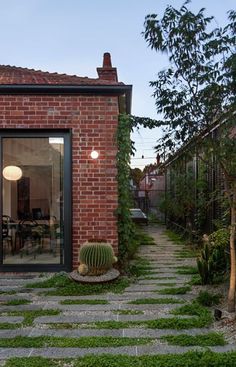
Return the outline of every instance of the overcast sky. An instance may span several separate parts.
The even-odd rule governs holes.
[[[161,16],[167,4],[178,7],[184,4],[182,0],[64,0],[0,0],[1,19],[0,26],[0,64],[11,65],[69,74],[76,74],[80,76],[97,77],[96,67],[101,66],[103,53],[110,52],[112,57],[113,66],[117,67],[119,80],[133,85],[132,113],[135,115],[156,118],[155,102],[152,96],[152,90],[149,86],[149,81],[155,80],[157,72],[166,66],[166,59],[148,48],[141,34],[145,16],[150,13],[156,13]],[[146,163],[153,162],[155,154],[152,148],[160,134],[157,130],[153,131],[146,131],[142,129],[132,137],[136,142],[137,152],[136,157],[132,162],[132,166],[143,167]],[[205,6],[208,15],[214,15],[219,25],[225,25],[227,18],[227,10],[235,9],[236,0],[192,0],[191,7],[195,11]],[[140,158],[144,155],[145,159]]]

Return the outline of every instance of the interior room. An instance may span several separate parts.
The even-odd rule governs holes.
[[[2,183],[2,234],[3,256],[3,264],[63,264],[63,238],[64,206],[63,189],[64,179],[63,175],[64,141],[63,137],[17,137],[15,138],[3,138],[2,155],[3,178]]]

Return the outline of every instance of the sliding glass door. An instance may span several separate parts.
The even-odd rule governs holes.
[[[1,165],[2,169],[1,182],[2,199],[1,206],[2,219],[1,224],[1,263],[3,268],[19,268],[19,270],[32,270],[39,269],[50,270],[58,268],[69,268],[70,258],[70,215],[65,215],[71,212],[71,207],[70,193],[71,189],[70,170],[71,163],[70,150],[70,138],[69,133],[41,132],[27,132],[4,132],[1,136]]]

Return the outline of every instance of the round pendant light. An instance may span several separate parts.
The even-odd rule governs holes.
[[[97,159],[99,155],[98,151],[94,150],[93,149],[90,155],[92,159]]]
[[[3,170],[3,177],[8,180],[11,181],[15,181],[19,180],[22,176],[22,169],[17,166],[6,166]]]

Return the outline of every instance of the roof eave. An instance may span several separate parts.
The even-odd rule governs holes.
[[[35,85],[21,84],[0,84],[0,95],[13,94],[52,94],[56,95],[67,94],[87,94],[110,95],[119,95],[117,96],[125,95],[126,105],[126,113],[130,114],[131,110],[131,103],[132,89],[132,85],[58,85],[49,85],[39,84]]]

